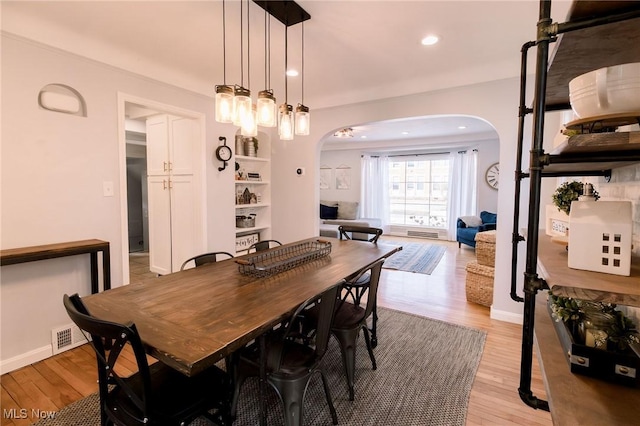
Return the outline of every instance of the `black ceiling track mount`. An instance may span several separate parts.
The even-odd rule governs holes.
[[[300,6],[294,0],[254,0],[252,1],[268,12],[269,14],[277,19],[287,27],[303,22],[311,18],[311,16]]]

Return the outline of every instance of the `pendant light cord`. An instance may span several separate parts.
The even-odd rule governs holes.
[[[222,0],[223,22],[223,85],[226,86],[226,15],[225,0]]]
[[[250,13],[249,0],[247,0],[247,89],[250,89],[251,84],[250,83]]]
[[[243,14],[244,16],[243,7],[243,3],[244,2],[240,1],[240,18],[241,38],[240,36],[241,42],[241,87],[244,87],[244,52],[243,54],[244,48],[244,31]]]
[[[304,74],[305,76],[304,67],[304,20],[301,25],[303,26],[301,27],[302,33],[302,51],[301,70],[302,74],[301,81],[302,85],[301,92],[301,102],[303,106],[304,104]]]
[[[268,74],[268,63],[269,59],[268,54],[268,40],[267,36],[268,14],[266,8],[264,14],[264,44],[265,66],[264,74],[265,78],[265,84],[264,82],[265,89],[269,89],[269,85],[270,77]]]
[[[285,79],[285,104],[289,105],[288,104],[288,73],[287,75],[288,67],[288,26],[285,26]]]

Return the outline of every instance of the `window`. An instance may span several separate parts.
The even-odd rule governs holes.
[[[420,226],[434,228],[447,228],[449,185],[448,181],[450,164],[449,159],[442,156],[421,156],[417,161],[414,156],[409,161],[401,157],[389,158],[389,201],[390,221],[392,225]]]

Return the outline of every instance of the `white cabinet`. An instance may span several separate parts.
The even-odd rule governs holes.
[[[167,174],[180,175],[194,175],[194,161],[197,151],[198,129],[197,123],[194,119],[163,114],[151,117],[147,121],[147,175],[163,175]]]
[[[153,116],[147,120],[147,150],[150,271],[163,275],[177,271],[185,260],[204,251],[203,232],[204,228],[201,197],[199,192],[197,167],[195,167],[199,142],[199,129],[196,121],[192,119],[167,115]]]

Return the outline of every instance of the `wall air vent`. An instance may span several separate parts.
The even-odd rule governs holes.
[[[52,347],[54,355],[79,346],[87,342],[87,341],[80,329],[75,324],[71,324],[66,326],[52,330]]]
[[[416,237],[434,239],[439,239],[439,235],[438,232],[430,231],[422,231],[408,230],[407,232],[407,236],[412,237]]]

